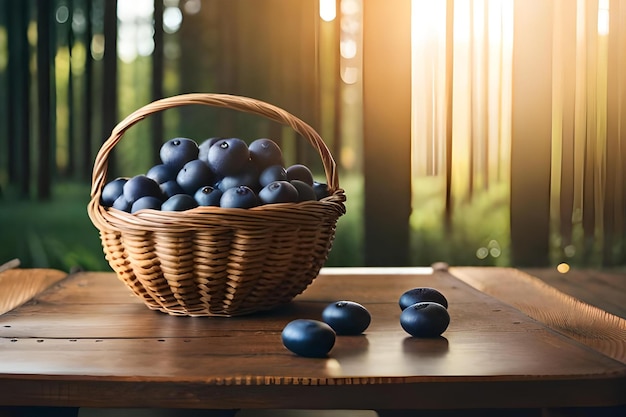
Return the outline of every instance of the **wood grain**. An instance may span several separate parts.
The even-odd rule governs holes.
[[[539,279],[521,271],[513,269],[487,268],[451,268],[451,273],[483,292],[493,296],[511,305],[551,328],[600,352],[626,364],[626,320],[557,290]]]
[[[426,409],[611,406],[625,404],[622,388],[626,382],[626,366],[545,326],[517,309],[470,286],[444,270],[368,270],[325,270],[303,294],[287,305],[268,312],[233,318],[201,317],[177,317],[150,310],[111,273],[78,273],[0,317],[0,405],[31,405],[99,407],[359,409]],[[323,308],[331,302],[347,298],[362,303],[372,313],[372,323],[362,336],[339,336],[327,359],[300,358],[283,348],[279,335],[286,323],[295,318],[320,318]],[[418,285],[438,288],[449,298],[451,323],[442,337],[430,339],[410,338],[399,325],[400,310],[397,301],[401,293]]]
[[[560,291],[626,320],[626,270],[608,270],[570,269],[565,273],[561,273],[554,268],[524,268],[525,272],[540,279],[550,286],[554,287]]]
[[[50,269],[19,269],[13,268],[0,273],[0,315],[1,315],[22,304],[60,280],[66,277],[67,273],[58,270]]]

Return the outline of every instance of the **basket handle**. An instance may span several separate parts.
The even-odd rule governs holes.
[[[318,133],[308,124],[286,111],[278,107],[256,99],[226,94],[190,93],[160,99],[150,103],[136,110],[120,122],[112,131],[111,135],[102,145],[95,159],[92,177],[91,199],[102,191],[107,176],[109,155],[114,147],[121,139],[126,130],[151,114],[174,107],[198,104],[232,109],[262,116],[268,119],[290,127],[306,139],[317,151],[321,158],[325,172],[328,187],[331,194],[339,189],[337,166],[328,148]]]

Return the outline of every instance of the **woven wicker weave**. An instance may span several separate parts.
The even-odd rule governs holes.
[[[174,315],[197,316],[237,316],[270,309],[289,302],[311,284],[326,260],[333,241],[338,218],[345,213],[345,193],[339,186],[335,161],[320,136],[306,123],[278,107],[250,98],[219,94],[185,94],[155,101],[135,111],[118,124],[101,148],[95,160],[88,214],[99,231],[106,259],[119,278],[151,309]],[[323,164],[330,195],[322,200],[293,203],[270,204],[248,209],[231,209],[215,207],[200,207],[180,212],[164,212],[156,210],[144,210],[131,214],[100,205],[101,192],[106,182],[109,155],[127,129],[153,113],[175,107],[188,105],[200,105],[225,108],[258,115],[290,127],[304,138],[318,151]]]

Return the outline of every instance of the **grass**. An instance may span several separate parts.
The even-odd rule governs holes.
[[[442,177],[422,177],[414,180],[414,194],[413,211],[410,219],[411,229],[412,264],[427,265],[436,261],[442,261],[454,265],[479,266],[508,266],[510,261],[509,193],[507,184],[493,184],[489,189],[475,193],[471,200],[453,201],[449,226],[445,221],[445,185]]]
[[[91,271],[107,271],[111,269],[104,258],[98,232],[87,215],[87,206],[89,199],[89,186],[81,183],[65,182],[55,186],[53,192],[54,199],[42,202],[17,198],[15,191],[9,188],[0,199],[0,264],[18,257],[23,268],[51,268],[67,271],[78,268]],[[362,230],[360,226],[362,217],[361,199],[353,198],[347,203],[348,213],[340,218],[334,244],[327,265],[338,266],[355,266],[362,263]],[[357,190],[360,185],[358,180],[346,180],[346,188]]]
[[[77,267],[89,270],[108,270],[108,265],[104,258],[97,230],[90,221],[86,209],[89,198],[89,186],[77,183],[64,183],[54,187],[55,198],[42,202],[15,198],[9,188],[0,202],[0,263],[13,258],[20,259],[22,267],[33,268],[52,268],[68,271]]]

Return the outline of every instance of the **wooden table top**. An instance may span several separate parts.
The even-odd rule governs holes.
[[[546,292],[540,302],[549,304],[553,294],[543,288],[524,287],[527,292],[501,299],[491,295],[493,288],[504,288],[520,279],[519,271],[505,268],[471,269],[392,268],[388,269],[346,268],[326,268],[307,290],[290,303],[272,311],[234,318],[176,317],[150,310],[111,273],[79,273],[64,278],[26,303],[0,315],[0,405],[39,405],[79,407],[359,409],[417,409],[616,406],[626,404],[625,320],[609,315],[606,333],[611,335],[611,350],[602,351],[520,308],[509,298],[534,299],[532,291]],[[336,300],[355,300],[368,308],[373,318],[370,326],[362,336],[339,336],[327,359],[297,357],[282,346],[280,333],[288,321],[298,318],[320,319],[323,307]],[[431,339],[412,338],[400,328],[398,298],[405,290],[422,285],[440,289],[448,299],[451,324],[442,337]],[[571,317],[585,317],[592,313],[578,305],[566,307]],[[481,276],[492,284],[488,292],[477,289]]]

